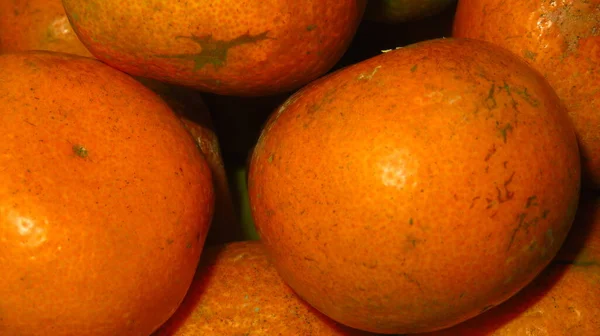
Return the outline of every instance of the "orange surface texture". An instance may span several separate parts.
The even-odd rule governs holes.
[[[542,77],[519,58],[490,43],[474,40],[436,39],[391,51],[346,68],[316,81],[294,94],[271,116],[253,152],[249,175],[249,196],[256,226],[282,277],[298,294],[329,317],[353,327],[374,332],[401,333],[432,331],[458,323],[504,301],[534,278],[556,253],[572,224],[579,198],[580,162],[574,130],[555,92]]]
[[[167,82],[191,86],[200,90],[223,94],[248,96],[273,94],[296,89],[328,71],[340,58],[348,47],[364,12],[366,0],[345,0],[330,2],[319,0],[271,0],[173,1],[151,0],[138,1],[90,0],[62,0],[71,23],[81,40],[96,57],[114,67],[136,76],[148,77]]]
[[[156,94],[132,78],[91,58],[37,51],[0,55],[0,133],[3,137],[0,153],[0,276],[0,334],[26,336],[116,335],[147,336],[168,319],[181,302],[192,280],[213,213],[214,197],[209,166],[177,116]]]
[[[566,106],[578,136],[582,158],[583,178],[583,188],[600,189],[600,0],[561,0],[557,1],[539,0],[460,0],[458,6],[454,23],[453,36],[482,39],[499,45],[517,54],[546,77]]]

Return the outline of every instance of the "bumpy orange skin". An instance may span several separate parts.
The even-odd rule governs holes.
[[[25,52],[0,55],[0,133],[4,135],[0,152],[0,278],[0,334],[25,336],[118,335],[147,336],[168,319],[180,304],[192,280],[213,213],[214,197],[209,166],[175,113],[153,92],[132,78],[94,59],[50,52]]]
[[[265,95],[288,91],[298,88],[328,71],[347,49],[364,11],[366,0],[346,0],[331,2],[319,0],[227,0],[215,2],[194,0],[190,1],[164,1],[160,0],[134,1],[64,0],[63,4],[76,33],[93,55],[110,65],[133,75],[147,77],[221,94],[242,96]]]
[[[597,336],[600,330],[600,198],[584,200],[580,205],[577,218],[565,243],[554,260],[534,282],[505,303],[475,318],[452,328],[425,335],[430,336],[499,336],[530,335],[549,336],[560,335]]]
[[[207,238],[207,243],[222,243],[233,240],[241,240],[242,234],[240,230],[236,225],[237,218],[235,213],[219,145],[208,109],[199,93],[189,89],[139,77],[137,79],[160,95],[174,111],[180,115],[185,126],[195,139],[206,159],[211,169],[216,198],[213,224]],[[30,50],[45,50],[63,52],[89,57],[93,57],[74,33],[66,16],[61,0],[16,0],[0,2],[0,34],[0,52],[10,52]]]
[[[270,336],[279,335],[346,336],[366,336],[372,334],[342,326],[324,316],[297,296],[278,275],[261,243],[257,241],[245,241],[207,248],[203,256],[192,286],[180,308],[167,323],[152,336],[195,336],[199,335],[214,336],[243,335]]]
[[[91,57],[91,53],[87,49],[79,40],[68,20],[60,0],[6,0],[0,2],[0,52],[35,50],[51,50]]]
[[[566,113],[554,91],[542,77],[514,55],[489,43],[472,40],[437,39],[394,50],[354,65],[316,81],[297,92],[271,116],[253,152],[249,175],[249,195],[256,226],[282,277],[302,298],[333,319],[356,328],[381,333],[411,333],[432,331],[456,324],[504,301],[531,281],[554,256],[572,224],[579,197],[580,162],[575,134]]]
[[[501,46],[517,54],[546,77],[566,106],[576,130],[578,136],[582,158],[583,178],[583,188],[600,189],[600,0],[565,0],[557,1],[535,0],[524,1],[518,0],[460,0],[457,8],[453,30],[453,36],[483,39]]]

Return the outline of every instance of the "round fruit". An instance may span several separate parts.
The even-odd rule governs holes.
[[[233,240],[242,240],[242,230],[234,226],[237,221],[234,210],[231,196],[218,142],[207,107],[199,93],[192,90],[145,78],[137,77],[139,81],[160,95],[174,111],[180,115],[186,127],[194,137],[206,158],[211,169],[216,198],[213,224],[207,238],[207,244],[214,243],[221,243]],[[88,57],[93,57],[80,41],[72,29],[64,11],[61,0],[17,0],[12,2],[6,1],[0,3],[0,14],[7,19],[0,22],[0,52],[10,52],[30,50],[44,50],[65,52]],[[3,29],[5,23],[7,29]]]
[[[64,10],[61,0],[14,0],[10,1],[0,1],[0,52],[35,50],[51,50],[91,57],[90,53],[80,41],[72,29]]]
[[[110,336],[118,335],[147,336],[171,316],[181,302],[193,278],[213,211],[214,198],[210,171],[205,159],[175,113],[153,92],[132,78],[93,59],[60,53],[36,51],[0,55],[0,107],[0,133],[4,136],[0,152],[0,289],[0,335],[79,335]]]
[[[524,335],[570,335],[595,336],[600,329],[600,198],[582,200],[578,214],[567,240],[550,266],[527,287],[505,303],[473,319],[449,329],[429,334],[427,336],[501,336]]]
[[[529,1],[513,0],[471,0],[458,2],[453,31],[453,36],[482,39],[499,45],[517,54],[546,77],[566,106],[577,133],[582,157],[583,188],[600,189],[600,0],[580,0],[558,1],[533,0]]]
[[[457,0],[373,0],[368,1],[365,13],[365,18],[370,20],[387,23],[399,23],[418,20],[438,14],[455,2]]]
[[[243,96],[266,95],[292,90],[300,87],[328,71],[347,49],[364,12],[366,0],[318,1],[277,0],[171,1],[128,1],[63,0],[65,10],[78,36],[94,56],[112,66],[133,75],[152,78],[166,82],[195,87],[200,90],[222,94]]]
[[[382,333],[418,333],[450,327],[506,300],[531,281],[554,256],[570,228],[579,198],[580,162],[575,134],[560,100],[544,78],[512,54],[487,42],[464,39],[435,39],[384,53],[318,80],[295,93],[269,119],[254,150],[249,173],[249,194],[255,225],[281,276],[302,298],[334,320],[355,328]]]
[[[180,308],[167,323],[152,336],[240,335],[270,336],[275,335],[321,335],[325,336],[346,335],[370,335],[365,332],[354,330],[338,324],[324,316],[298,297],[283,281],[274,269],[262,244],[256,240],[211,247],[206,249],[190,290]]]

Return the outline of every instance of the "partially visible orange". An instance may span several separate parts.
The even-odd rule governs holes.
[[[220,94],[246,96],[268,95],[297,89],[325,73],[338,61],[349,45],[364,12],[365,0],[324,1],[320,0],[234,0],[210,1],[191,0],[186,1],[140,0],[127,1],[105,0],[62,0],[72,26],[81,40],[94,56],[112,66],[135,76],[146,77]]]
[[[0,312],[0,335],[38,336],[113,335],[147,336],[167,320],[180,304],[191,283],[207,234],[214,207],[214,195],[209,166],[178,117],[159,96],[131,77],[91,58],[53,52],[35,51],[0,54],[0,132],[2,139],[0,150]]]
[[[503,336],[526,335],[555,336],[597,336],[600,331],[600,199],[596,197],[582,200],[577,218],[565,243],[554,260],[534,282],[503,304],[473,319],[449,329],[429,334],[426,336]]]
[[[174,111],[180,115],[186,127],[195,139],[208,162],[212,172],[216,200],[214,217],[207,243],[222,243],[228,241],[243,239],[241,229],[236,225],[238,221],[232,201],[231,195],[218,141],[208,109],[199,93],[189,89],[163,83],[158,81],[137,77],[142,83],[160,95]],[[61,0],[16,0],[0,2],[0,52],[10,52],[30,50],[43,50],[65,52],[88,57],[93,57],[80,41],[73,31],[67,19]]]
[[[539,71],[546,77],[566,106],[578,136],[582,161],[584,188],[600,190],[600,0],[564,0],[558,1],[536,0],[460,0],[456,12],[453,31],[453,36],[481,39],[494,43],[513,52]]]
[[[262,244],[257,241],[243,241],[207,248],[204,253],[193,283],[183,303],[171,319],[152,336],[231,336],[244,335],[267,336],[302,336],[306,335],[317,336],[367,336],[372,334],[343,326],[327,318],[298,297],[282,280],[271,263],[268,255]]]
[[[567,114],[554,90],[539,73],[508,51],[484,41],[451,38],[430,40],[384,53],[316,80],[295,93],[271,115],[253,151],[249,173],[249,196],[256,227],[282,278],[305,300],[332,319],[355,328],[388,334],[426,332],[451,327],[505,301],[530,282],[554,258],[572,223],[579,199],[580,165],[576,136]]]
[[[91,57],[90,53],[80,41],[72,29],[60,0],[2,0],[0,4],[0,52],[35,50],[49,50],[70,53]]]

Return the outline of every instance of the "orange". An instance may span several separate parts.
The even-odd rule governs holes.
[[[243,96],[268,95],[297,89],[328,71],[347,49],[364,12],[365,0],[324,1],[320,0],[264,0],[183,1],[141,0],[131,1],[63,0],[64,7],[72,25],[83,44],[99,59],[114,67],[130,74],[193,87],[200,90],[221,94]]]
[[[475,318],[452,328],[430,334],[427,336],[508,336],[519,335],[596,336],[600,330],[600,199],[596,197],[582,201],[574,224],[565,243],[551,264],[536,280],[507,302]]]
[[[461,0],[458,5],[454,23],[453,36],[482,39],[499,45],[517,54],[546,77],[566,106],[577,133],[582,157],[583,179],[583,187],[589,189],[600,189],[600,0],[570,0],[556,1],[534,0],[527,1],[515,0]]]
[[[192,280],[213,213],[214,196],[209,166],[175,113],[153,92],[132,78],[94,59],[52,52],[36,51],[0,55],[0,133],[4,136],[0,153],[0,295],[0,334],[25,336],[118,335],[147,336],[168,319],[180,304]]]
[[[63,8],[61,0],[5,0],[0,2],[0,52],[35,50],[50,50],[92,57],[90,53],[80,41],[71,27]]]
[[[294,335],[335,336],[366,336],[371,334],[340,325],[324,316],[298,297],[281,279],[274,268],[262,244],[257,241],[243,241],[207,248],[203,256],[191,288],[179,309],[167,323],[152,336],[195,336],[199,335],[214,336],[253,335],[259,336]]]
[[[241,240],[242,236],[241,230],[235,226],[237,219],[233,206],[219,144],[208,109],[199,93],[189,89],[138,77],[137,79],[160,95],[176,113],[180,114],[185,126],[193,135],[206,158],[212,172],[213,182],[215,189],[215,211],[210,233],[207,238],[207,243],[220,243],[233,240]],[[0,23],[0,52],[9,52],[31,50],[44,50],[65,52],[88,57],[93,57],[80,41],[71,28],[63,8],[61,0],[15,0],[0,2],[0,15],[3,19]]]
[[[324,77],[299,90],[270,117],[253,152],[249,174],[249,194],[255,225],[282,278],[305,300],[332,319],[357,329],[390,334],[434,331],[462,322],[504,301],[528,284],[554,257],[572,224],[579,198],[580,164],[575,134],[567,114],[554,91],[540,74],[509,52],[487,42],[463,39],[434,39],[384,53]]]

